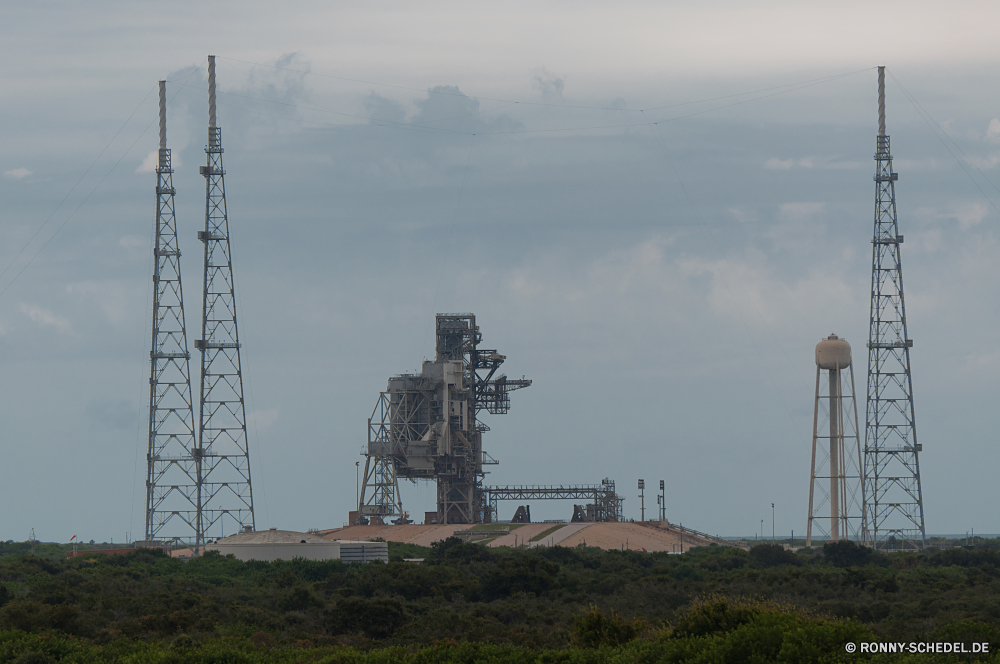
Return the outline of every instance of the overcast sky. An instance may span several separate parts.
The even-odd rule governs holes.
[[[636,479],[667,480],[667,519],[723,536],[769,531],[773,501],[777,534],[805,532],[817,340],[835,331],[855,347],[855,380],[864,396],[877,119],[876,65],[887,65],[887,117],[895,161],[916,412],[928,533],[1000,532],[996,503],[998,368],[1000,92],[995,33],[1000,8],[993,2],[923,3],[814,3],[557,3],[293,3],[5,3],[0,16],[0,539],[58,541],[142,537],[144,498],[157,80],[168,79],[168,142],[173,152],[189,331],[200,324],[201,248],[194,234],[203,224],[207,53],[216,54],[231,234],[237,280],[258,526],[298,530],[342,526],[355,499],[355,464],[366,441],[366,421],[389,375],[415,370],[433,354],[433,313],[474,311],[486,346],[507,355],[506,374],[534,379],[505,416],[485,415],[492,484],[595,483],[610,476],[624,494],[626,517],[639,518]],[[435,507],[433,486],[404,484],[404,508],[417,515]],[[570,518],[572,503],[532,503],[533,518]]]

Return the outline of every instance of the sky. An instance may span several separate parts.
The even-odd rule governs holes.
[[[125,541],[143,536],[157,80],[165,79],[189,330],[200,322],[201,257],[196,232],[203,224],[207,54],[217,55],[218,88],[258,526],[297,530],[342,526],[352,507],[368,418],[389,376],[417,370],[432,355],[435,312],[475,312],[486,346],[507,355],[506,374],[533,379],[505,415],[485,415],[484,447],[496,459],[487,484],[617,483],[627,519],[641,516],[636,480],[666,481],[666,518],[711,534],[750,536],[773,525],[778,536],[806,531],[816,342],[834,332],[853,344],[860,395],[864,395],[873,213],[878,64],[887,66],[887,122],[895,160],[902,255],[927,532],[1000,532],[993,496],[997,464],[1000,262],[1000,84],[993,27],[1000,16],[996,3],[736,3],[333,3],[30,3],[0,7],[0,517],[0,539]],[[435,507],[432,485],[403,483],[404,508],[417,515]],[[532,503],[533,519],[569,519],[573,502]]]

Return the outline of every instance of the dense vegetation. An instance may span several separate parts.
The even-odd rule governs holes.
[[[712,545],[680,556],[587,548],[492,549],[451,539],[430,549],[392,544],[389,564],[348,565],[338,561],[242,562],[213,553],[185,563],[154,551],[53,560],[23,554],[0,558],[0,662],[97,661],[167,662],[430,661],[868,661],[868,655],[844,653],[844,643],[876,640],[900,642],[944,641],[991,642],[991,650],[1000,650],[1000,551],[991,545],[885,556],[847,543],[793,553],[771,544],[745,551]],[[884,661],[932,661],[923,656],[882,655]],[[425,557],[423,564],[401,562],[403,558]]]

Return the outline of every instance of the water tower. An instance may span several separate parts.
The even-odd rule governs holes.
[[[867,521],[865,509],[863,471],[850,344],[833,333],[816,345],[815,360],[817,364],[806,546],[811,546],[814,527],[819,537],[835,541],[849,539],[868,545]]]

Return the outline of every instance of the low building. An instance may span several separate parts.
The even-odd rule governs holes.
[[[297,558],[312,560],[330,560],[341,559],[347,562],[370,562],[374,560],[388,561],[388,550],[386,542],[363,542],[330,540],[308,533],[279,530],[273,528],[266,531],[244,532],[218,540],[205,546],[206,551],[216,550],[223,555],[233,555],[241,561],[257,560],[261,561],[290,560]]]

